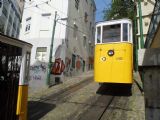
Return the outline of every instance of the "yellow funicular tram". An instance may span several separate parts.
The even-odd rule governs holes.
[[[131,20],[127,19],[122,19],[118,20],[114,20],[101,22],[97,23],[96,28],[95,45],[95,49],[94,68],[95,66],[94,73],[94,78],[96,82],[103,83],[121,83],[132,84],[132,79],[133,59],[133,47],[132,28],[132,24]]]
[[[27,106],[28,92],[29,72],[30,60],[30,56],[32,45],[26,42],[10,37],[7,36],[0,33],[0,120],[27,120]]]

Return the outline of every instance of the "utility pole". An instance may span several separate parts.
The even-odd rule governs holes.
[[[49,60],[48,67],[47,79],[46,84],[49,85],[50,83],[50,78],[52,63],[52,58],[53,48],[54,38],[56,25],[57,19],[57,11],[55,11],[55,15],[53,27],[52,33],[52,37],[51,41],[50,50]]]
[[[138,8],[139,12],[139,19],[140,33],[140,37],[141,43],[140,41],[141,45],[141,48],[144,48],[144,43],[143,32],[143,28],[142,15],[141,2],[141,0],[138,0],[138,6],[139,10]]]
[[[134,67],[135,71],[138,71],[138,43],[136,33],[137,35],[137,18],[136,20],[137,12],[136,4],[134,1],[134,7],[133,5],[134,13],[134,23],[133,21],[134,27],[134,38],[133,36],[134,40]]]

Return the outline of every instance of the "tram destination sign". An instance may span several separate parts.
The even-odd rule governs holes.
[[[144,67],[142,66],[147,66],[145,67],[150,66],[160,66],[160,48],[150,48],[148,49],[142,49],[138,50],[138,65]]]

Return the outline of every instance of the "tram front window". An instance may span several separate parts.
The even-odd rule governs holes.
[[[117,25],[111,25],[103,26],[103,37],[102,41],[103,43],[112,42],[120,42],[121,38],[120,40],[121,36],[120,38],[121,32],[121,25],[119,24],[115,24]]]

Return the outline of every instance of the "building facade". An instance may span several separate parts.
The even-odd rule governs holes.
[[[40,84],[41,86],[45,86],[46,80],[47,78],[48,64],[50,57],[50,52],[52,37],[54,38],[53,46],[52,62],[53,62],[51,70],[51,79],[50,84],[54,84],[55,78],[59,77],[62,78],[65,76],[75,75],[93,68],[93,51],[94,31],[94,21],[95,19],[94,14],[96,8],[93,0],[87,0],[83,1],[77,0],[56,0],[52,1],[48,0],[37,0],[31,1],[27,0],[25,5],[22,23],[22,27],[20,37],[23,40],[32,44],[33,46],[31,56],[31,75],[30,80],[31,78],[30,84],[34,88],[38,88]],[[53,33],[54,20],[55,16],[55,11],[57,11],[56,21],[55,34]],[[63,65],[63,70],[61,69]]]
[[[141,2],[142,16],[142,22],[143,24],[142,23],[143,30],[143,34],[144,42],[145,44],[147,33],[148,35],[148,31],[150,23],[154,8],[155,2],[155,0],[144,0],[142,1]],[[137,33],[138,31],[137,36],[138,44],[139,48],[141,48],[140,45],[141,47],[140,35],[140,31],[139,16],[139,11],[138,7],[139,9],[138,4],[138,2],[136,2],[137,10],[137,29],[138,29]]]
[[[92,69],[93,67],[93,52],[94,46],[93,48],[94,43],[95,21],[95,12],[96,8],[95,4],[93,0],[82,0],[84,1],[76,0],[70,0],[69,4],[68,15],[69,20],[68,21],[68,25],[74,29],[70,29],[68,26],[67,29],[66,39],[67,47],[66,55],[67,57],[66,63],[67,65],[67,61],[73,61],[70,63],[72,64],[67,66],[71,68],[72,69],[66,68],[66,72],[68,73],[72,72],[77,73],[77,71],[80,72]],[[80,65],[77,64],[80,62]]]
[[[0,11],[1,9],[0,23],[0,32],[3,34],[7,35],[11,37],[17,38],[19,37],[21,22],[23,10],[24,4],[24,0],[2,0],[0,1],[1,3]]]

